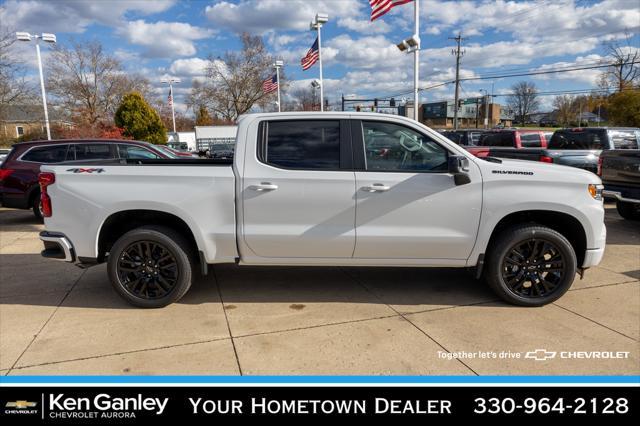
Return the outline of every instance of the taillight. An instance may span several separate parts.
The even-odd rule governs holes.
[[[10,176],[14,171],[13,169],[0,169],[0,181],[2,181]]]
[[[540,155],[539,161],[542,162],[549,163],[553,163],[553,158],[548,156],[543,156],[545,155],[541,156]]]
[[[47,191],[47,187],[55,182],[55,174],[48,172],[43,172],[39,174],[38,182],[40,186],[41,208],[43,217],[52,217],[52,208],[51,199]]]
[[[597,169],[597,174],[598,176],[602,176],[602,174],[603,158],[601,155],[598,160]]]

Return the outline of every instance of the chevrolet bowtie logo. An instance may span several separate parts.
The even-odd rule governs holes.
[[[36,402],[32,402],[24,400],[19,400],[15,401],[10,401],[6,403],[5,407],[8,408],[24,409],[29,408],[35,407],[37,404]]]
[[[548,359],[552,359],[556,357],[556,352],[546,351],[548,350],[542,349],[536,349],[538,350],[526,352],[525,359],[533,359],[536,361],[544,361]]]

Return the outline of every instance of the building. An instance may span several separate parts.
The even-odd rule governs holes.
[[[419,121],[430,127],[437,128],[453,128],[454,112],[454,101],[441,101],[421,104],[419,111]],[[458,128],[483,128],[486,111],[483,102],[483,98],[470,98],[460,100],[460,107],[458,110]],[[505,126],[511,126],[513,122],[513,114],[503,108],[500,104],[490,103],[488,106],[488,127]],[[412,117],[413,111],[412,103],[399,108],[399,115]]]
[[[195,126],[195,135],[196,151],[204,151],[208,150],[212,152],[216,150],[217,148],[228,149],[235,146],[235,141],[237,130],[237,126]]]
[[[25,135],[34,134],[46,134],[44,118],[44,113],[42,105],[4,105],[1,110],[0,117],[0,139],[5,140],[15,140]],[[74,127],[73,123],[66,119],[60,110],[54,107],[50,107],[48,111],[50,124],[50,127],[61,127],[70,128]]]

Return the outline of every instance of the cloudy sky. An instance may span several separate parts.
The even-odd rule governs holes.
[[[184,109],[183,95],[187,93],[193,79],[202,78],[207,58],[219,56],[240,46],[238,34],[244,31],[263,36],[269,50],[285,61],[287,74],[293,87],[306,86],[319,75],[317,66],[303,72],[298,63],[316,37],[309,29],[309,22],[317,11],[329,13],[330,21],[323,30],[323,50],[325,93],[333,103],[343,94],[371,97],[385,97],[411,91],[413,82],[412,56],[399,52],[395,45],[413,32],[413,4],[398,6],[378,21],[369,22],[370,9],[367,0],[212,0],[187,1],[167,0],[7,0],[0,2],[0,24],[20,31],[57,33],[59,43],[67,43],[71,40],[99,40],[131,70],[143,74],[157,85],[156,95],[166,97],[167,89],[157,83],[162,76],[168,74],[181,77],[183,82],[175,91],[177,108]],[[425,87],[453,79],[456,59],[451,53],[453,41],[449,39],[460,31],[465,39],[461,70],[462,77],[497,75],[514,72],[597,64],[605,58],[604,42],[622,38],[626,32],[632,35],[633,48],[640,48],[640,2],[636,0],[598,0],[457,1],[421,0],[420,33],[422,40],[420,85]],[[589,89],[594,86],[599,70],[584,71],[531,77],[542,91]],[[482,89],[504,94],[521,77],[463,82],[461,89],[462,98],[477,96]],[[423,101],[452,99],[453,85],[445,86],[422,92]],[[25,60],[34,55],[33,46],[23,46]],[[550,106],[552,97],[545,97],[542,106]]]

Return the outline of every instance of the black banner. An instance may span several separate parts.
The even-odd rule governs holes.
[[[573,417],[630,420],[637,417],[638,387],[425,387],[421,386],[395,387],[366,386],[322,387],[285,386],[281,387],[164,387],[142,386],[118,387],[66,387],[56,386],[39,388],[17,387],[0,387],[0,423],[5,424],[103,424],[111,423],[130,424],[146,420],[186,420],[190,424],[211,424],[212,420],[242,418],[313,418],[328,419],[356,417],[416,420],[432,419],[473,419]]]

